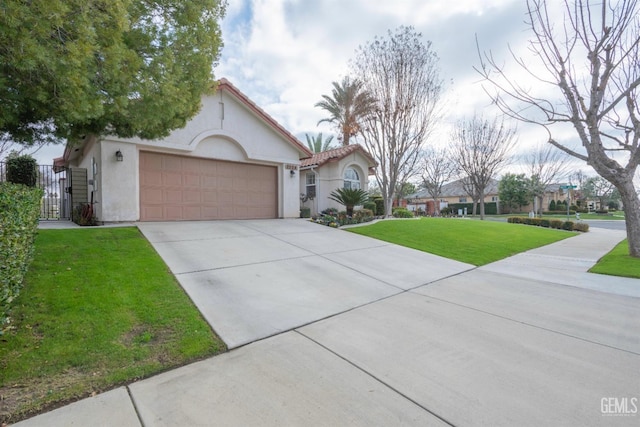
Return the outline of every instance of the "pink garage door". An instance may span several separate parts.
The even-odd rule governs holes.
[[[204,220],[221,219],[257,219],[277,217],[277,167],[257,165],[148,152],[140,152],[140,195],[141,221]]]

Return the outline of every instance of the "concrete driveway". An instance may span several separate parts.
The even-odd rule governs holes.
[[[593,275],[585,271],[625,236],[618,232],[598,230],[480,268],[456,262],[300,220],[138,224],[208,320],[233,351],[123,387],[20,423],[24,425],[145,425],[299,426],[352,425],[561,426],[638,425],[640,416],[640,280]]]
[[[233,221],[164,223],[140,223],[139,228],[156,249],[207,320],[230,349],[371,303],[425,284],[472,269],[472,265],[449,260],[301,220]]]

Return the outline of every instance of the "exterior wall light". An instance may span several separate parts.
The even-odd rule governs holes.
[[[293,177],[295,176],[295,170],[290,170],[290,176]]]
[[[115,154],[116,159],[118,162],[122,162],[124,157],[123,156],[122,152],[119,150],[117,150]]]

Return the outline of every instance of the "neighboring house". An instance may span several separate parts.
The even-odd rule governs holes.
[[[345,207],[327,197],[338,188],[358,188],[366,191],[368,187],[368,176],[373,174],[377,163],[368,152],[361,146],[357,144],[353,144],[314,154],[312,157],[302,160],[300,168],[300,195],[303,207],[308,207],[311,211],[311,215],[315,215],[328,208],[336,208],[343,211]]]
[[[81,180],[72,177],[71,189],[75,203],[93,201],[95,217],[101,222],[277,218],[298,217],[300,206],[300,160],[313,155],[304,145],[226,79],[221,79],[215,94],[203,97],[201,111],[182,128],[159,140],[148,140],[107,136],[89,136],[76,144],[68,144],[62,157],[54,160],[55,168],[68,168],[73,176],[85,176],[85,189],[75,183]],[[361,184],[366,187],[366,178]]]
[[[462,180],[458,180],[444,185],[438,209],[438,212],[445,207],[458,204],[473,203],[472,197],[466,193],[462,184]],[[434,206],[434,202],[427,190],[423,190],[407,196],[402,200],[401,205],[412,211],[422,210],[427,215],[432,215],[435,211]],[[546,187],[542,202],[543,210],[547,210],[551,201],[563,201],[567,199],[567,191],[561,188],[562,184],[551,184]],[[499,181],[495,180],[491,180],[485,191],[485,203],[499,202]],[[531,203],[521,206],[521,212],[527,212],[532,210]]]
[[[545,187],[545,191],[542,197],[542,207],[543,211],[549,210],[549,205],[552,200],[556,202],[568,200],[567,196],[568,194],[566,189],[560,188],[565,184],[550,184]],[[522,208],[527,210],[531,210],[531,205]],[[574,204],[576,200],[571,199],[571,203]]]
[[[472,198],[465,190],[461,180],[457,180],[442,186],[442,193],[439,200],[439,206],[435,207],[433,198],[426,189],[407,196],[401,202],[403,206],[412,211],[420,210],[427,215],[431,215],[450,205],[469,203],[473,203]],[[498,191],[498,186],[499,182],[495,180],[491,180],[485,191],[485,195],[484,199],[485,203],[499,202]]]

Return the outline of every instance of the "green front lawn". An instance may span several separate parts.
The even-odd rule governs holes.
[[[629,250],[626,238],[607,254],[598,261],[598,263],[589,270],[589,272],[609,275],[636,278],[640,278],[640,259],[629,256]]]
[[[23,290],[15,302],[12,314],[12,328],[0,338],[0,423],[13,422],[59,403],[88,396],[225,350],[224,343],[217,338],[154,250],[135,227],[123,228],[99,228],[64,230],[40,230],[36,242],[35,258],[30,268]]]
[[[478,266],[484,265],[530,249],[546,245],[575,235],[575,233],[530,226],[491,221],[473,221],[466,219],[440,218],[423,218],[419,220],[398,220],[382,221],[372,225],[348,229],[348,231],[438,255]]]

